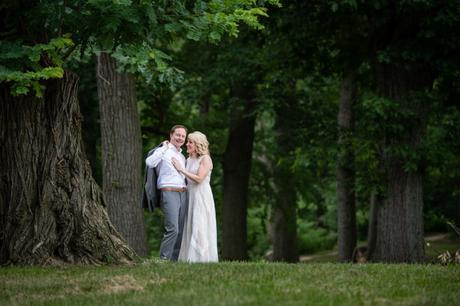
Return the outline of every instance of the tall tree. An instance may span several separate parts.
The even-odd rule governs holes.
[[[340,67],[343,62],[362,62],[366,65],[358,65],[362,73],[368,71],[373,73],[363,84],[368,93],[363,102],[370,110],[364,119],[374,116],[374,122],[367,123],[379,126],[374,142],[379,137],[382,169],[384,170],[384,202],[378,210],[377,236],[374,260],[388,262],[419,262],[424,259],[423,230],[423,197],[422,178],[424,165],[422,145],[430,108],[434,101],[433,97],[438,94],[435,85],[437,80],[442,80],[448,65],[459,65],[453,56],[458,47],[455,35],[446,35],[458,21],[456,17],[459,10],[458,2],[416,1],[397,2],[393,1],[336,1],[326,4],[311,4],[311,11],[329,11],[330,18],[326,19],[324,29],[339,29],[330,37],[339,43],[331,59]],[[351,24],[342,22],[346,13],[359,23],[352,22],[354,35],[343,40],[340,36]]]
[[[274,130],[275,134],[276,150],[274,156],[275,159],[273,172],[274,190],[274,201],[272,209],[273,241],[273,261],[297,262],[299,260],[297,248],[297,186],[296,181],[297,177],[293,165],[295,159],[293,156],[297,144],[291,137],[291,133],[295,132],[295,125],[292,123],[297,121],[295,113],[299,110],[296,106],[297,102],[295,97],[284,94],[283,99],[276,102],[275,109],[275,123]],[[289,85],[284,85],[283,88],[289,88]]]
[[[384,186],[387,193],[378,214],[376,248],[373,260],[389,262],[420,262],[424,260],[423,197],[423,179],[426,155],[423,146],[428,120],[440,95],[435,82],[443,80],[450,69],[457,69],[459,62],[455,54],[459,51],[458,36],[452,32],[453,27],[459,25],[458,15],[460,11],[458,1],[440,3],[436,1],[419,2],[415,1],[396,3],[389,1],[377,10],[369,10],[369,35],[372,39],[372,68],[375,78],[375,92],[380,98],[373,101],[377,107],[383,107],[385,114],[385,124],[382,129],[381,158],[384,169]]]
[[[2,169],[2,182],[0,190],[1,233],[0,240],[0,264],[51,264],[55,262],[81,263],[124,262],[131,261],[135,255],[124,243],[108,219],[101,191],[91,176],[91,171],[82,146],[79,108],[77,99],[78,77],[71,73],[65,73],[61,79],[48,81],[42,98],[37,98],[33,94],[17,97],[10,95],[11,87],[2,83],[0,108],[1,136],[2,144],[0,154]]]
[[[373,259],[388,262],[422,262],[424,258],[423,204],[422,171],[420,165],[416,165],[414,169],[408,169],[405,164],[411,161],[388,149],[391,146],[400,146],[407,150],[412,150],[416,153],[420,148],[424,130],[424,123],[422,118],[427,115],[419,112],[426,112],[420,100],[412,101],[409,96],[411,90],[421,90],[431,86],[433,80],[428,70],[420,64],[421,70],[412,68],[408,71],[401,67],[383,65],[378,73],[380,77],[379,86],[382,95],[401,102],[406,111],[415,112],[420,119],[412,120],[412,127],[407,127],[407,132],[398,135],[391,133],[386,135],[383,149],[385,152],[382,157],[385,164],[387,196],[379,210],[377,228],[378,228],[375,254]]]
[[[422,262],[424,258],[423,201],[423,191],[422,182],[423,170],[417,157],[400,153],[405,151],[420,152],[428,111],[427,97],[420,93],[431,89],[434,79],[433,69],[425,60],[414,57],[409,60],[395,55],[390,63],[378,61],[374,65],[376,77],[377,94],[392,101],[397,110],[394,117],[388,116],[395,121],[389,121],[390,125],[384,132],[384,139],[382,143],[382,159],[385,170],[385,182],[387,194],[382,206],[379,210],[377,228],[377,238],[374,259],[378,261],[393,262]],[[376,29],[380,38],[377,43],[378,50],[393,50],[405,45],[419,32],[420,24],[425,16],[424,12],[407,19],[404,11],[411,7],[396,7],[390,4],[388,8],[391,17],[390,21],[384,28]],[[398,127],[402,119],[406,123],[402,132]]]
[[[133,75],[118,72],[116,61],[111,55],[102,51],[98,56],[97,65],[97,76],[101,129],[103,179],[103,189],[108,208],[108,213],[113,224],[137,254],[144,257],[148,255],[146,235],[143,214],[139,206],[141,194],[141,162],[139,158],[142,154],[140,123],[135,92],[135,81]]]
[[[228,140],[223,162],[224,178],[223,216],[222,227],[223,234],[222,257],[228,260],[243,260],[247,259],[247,247],[246,243],[247,237],[247,206],[249,185],[248,187],[251,165],[255,123],[256,115],[255,111],[254,90],[236,82],[232,88],[232,98],[237,101],[232,107],[230,118],[230,124]]]
[[[353,148],[353,125],[353,105],[356,99],[356,79],[352,70],[348,70],[344,74],[342,82],[341,92],[338,115],[338,151],[336,175],[337,177],[337,203],[338,245],[339,261],[351,261],[354,250],[356,246],[357,238],[355,191],[354,155]]]
[[[63,59],[73,51],[71,39],[60,36],[62,15],[49,13],[56,8],[55,3],[30,2],[25,5],[18,3],[9,3],[2,7],[2,47],[0,52],[2,61],[1,77],[2,83],[1,93],[2,99],[0,115],[2,124],[1,164],[3,169],[0,202],[1,216],[1,241],[0,260],[2,264],[47,264],[55,262],[83,263],[126,262],[134,259],[134,252],[126,245],[111,224],[106,213],[101,191],[92,178],[90,168],[82,149],[80,119],[80,114],[77,100],[78,76],[62,69]]]

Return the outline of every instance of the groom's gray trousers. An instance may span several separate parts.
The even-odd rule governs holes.
[[[160,258],[162,259],[177,260],[178,258],[181,244],[182,236],[187,209],[187,192],[167,191],[161,190],[161,206],[164,216],[164,234],[160,248]]]

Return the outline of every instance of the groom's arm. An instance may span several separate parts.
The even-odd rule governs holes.
[[[168,148],[168,145],[164,145],[164,143],[163,143],[159,145],[151,155],[146,158],[145,162],[148,167],[153,168],[157,166],[160,162],[162,159]]]

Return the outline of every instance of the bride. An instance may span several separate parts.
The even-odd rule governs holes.
[[[211,172],[213,165],[208,148],[209,144],[205,135],[200,132],[196,131],[188,135],[186,146],[189,157],[187,161],[185,170],[177,160],[173,159],[173,164],[178,171],[182,173],[187,177],[188,207],[188,211],[184,227],[180,251],[178,260],[189,262],[218,262],[217,244],[216,220],[214,202],[212,191],[210,185]]]

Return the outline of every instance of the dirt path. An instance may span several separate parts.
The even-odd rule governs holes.
[[[425,237],[425,241],[430,242],[446,239],[450,234],[448,233],[440,233],[442,234],[437,234]]]

